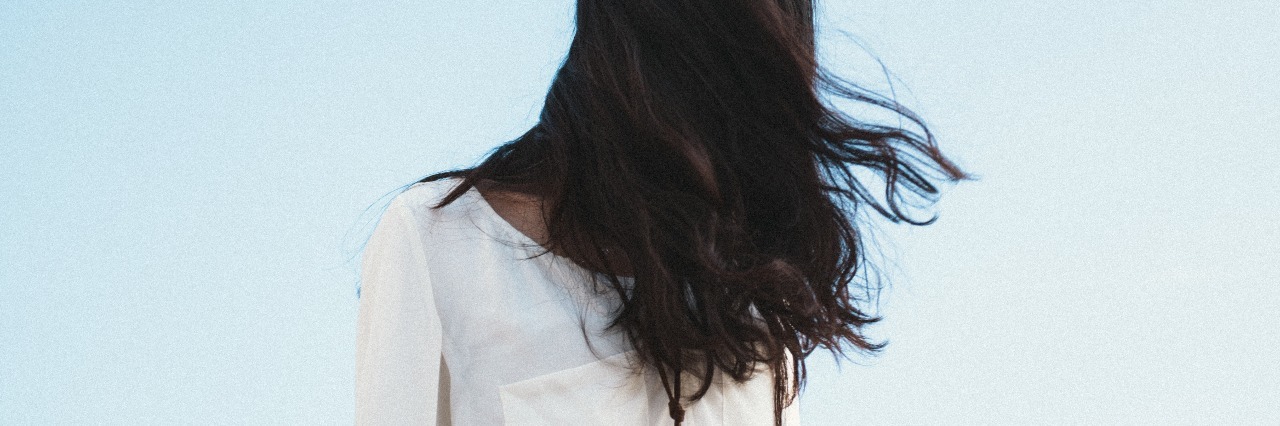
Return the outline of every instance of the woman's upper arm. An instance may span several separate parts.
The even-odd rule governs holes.
[[[441,369],[442,331],[434,300],[430,276],[428,272],[420,223],[401,197],[397,197],[383,215],[364,251],[362,262],[356,349],[356,424],[434,424],[437,419],[437,411],[448,407],[437,407]]]

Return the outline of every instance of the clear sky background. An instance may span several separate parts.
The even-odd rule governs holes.
[[[467,165],[531,125],[572,34],[572,1],[0,1],[0,424],[106,423],[350,424],[353,417],[356,258],[384,194],[431,172]],[[937,208],[941,220],[927,228],[886,227],[880,236],[895,284],[884,293],[884,322],[872,331],[891,342],[883,357],[835,366],[825,354],[812,357],[810,385],[801,399],[805,424],[1280,424],[1280,44],[1280,7],[1273,1],[828,1],[825,26],[848,31],[889,66],[898,98],[927,117],[945,150],[982,180],[952,187]],[[889,88],[876,62],[850,39],[826,30],[821,50],[832,68],[873,88]]]

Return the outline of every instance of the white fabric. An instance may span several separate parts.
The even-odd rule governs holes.
[[[364,251],[356,355],[356,424],[557,425],[671,425],[665,392],[657,374],[650,369],[633,375],[634,351],[620,334],[603,331],[617,300],[611,293],[595,294],[589,285],[590,272],[555,254],[532,257],[540,248],[496,214],[474,187],[444,209],[429,208],[458,183],[458,178],[416,184],[392,200]],[[772,376],[763,370],[751,380],[739,384],[718,373],[709,392],[698,401],[686,404],[685,425],[773,425]],[[798,400],[785,409],[785,424],[798,425]],[[684,376],[682,383],[694,383],[694,377]],[[591,344],[584,338],[584,324]]]

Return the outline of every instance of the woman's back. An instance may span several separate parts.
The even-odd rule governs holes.
[[[430,208],[459,182],[456,178],[415,184],[391,202],[366,249],[363,266],[357,361],[357,419],[360,424],[400,423],[634,425],[669,424],[668,396],[658,375],[648,368],[638,375],[634,348],[620,332],[606,330],[620,304],[613,291],[593,291],[589,270],[553,253],[530,257],[542,251],[535,241],[505,221],[474,186],[454,202],[437,210]],[[685,423],[691,425],[773,425],[774,383],[767,372],[741,384],[717,373],[706,395],[685,407]],[[793,403],[785,410],[786,424],[798,424],[798,405]],[[509,217],[527,216],[528,210],[513,209]]]

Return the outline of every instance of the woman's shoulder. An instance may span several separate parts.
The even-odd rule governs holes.
[[[444,178],[433,181],[416,182],[395,196],[389,205],[387,210],[398,209],[405,209],[416,219],[424,224],[453,220],[463,216],[473,214],[473,210],[470,190],[465,192],[455,200],[447,205],[438,207],[436,205],[455,189],[462,179],[456,178]]]
[[[450,241],[473,242],[494,237],[521,240],[508,229],[475,186],[468,188],[447,204],[439,205],[457,188],[463,179],[455,177],[448,177],[435,180],[415,183],[400,193],[391,201],[384,216],[390,214],[406,216],[423,238],[430,238],[439,243]]]
[[[453,178],[443,178],[436,180],[415,182],[394,197],[392,204],[397,204],[416,209],[420,209],[433,207],[459,184],[461,179]]]

